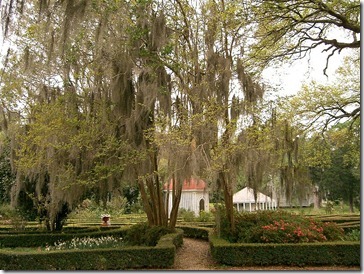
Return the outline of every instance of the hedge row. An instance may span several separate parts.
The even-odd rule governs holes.
[[[56,234],[61,232],[50,232],[43,228],[39,229],[38,227],[27,227],[23,229],[19,230],[14,230],[14,228],[10,227],[1,227],[0,230],[0,235],[2,234],[6,235],[13,234],[49,234],[51,233]],[[62,229],[62,233],[73,233],[88,232],[92,232],[99,231],[105,227],[96,226],[90,227],[92,226],[71,226],[69,227],[65,227]],[[115,225],[114,228],[115,230]]]
[[[294,244],[231,244],[224,240],[211,235],[209,239],[210,240],[211,252],[213,258],[217,263],[236,266],[271,265],[283,265],[302,266],[307,265],[311,266],[318,265],[360,265],[360,242],[334,242],[316,243]]]
[[[213,231],[207,228],[187,226],[179,226],[183,231],[185,237],[195,238],[209,240],[212,254],[214,261],[221,264],[237,266],[276,265],[293,265],[302,266],[307,265],[311,266],[316,265],[360,265],[360,242],[333,242],[317,243],[295,244],[232,244],[225,240],[213,236]]]
[[[192,238],[207,240],[209,239],[209,234],[211,230],[211,229],[203,227],[191,226],[178,226],[176,227],[183,230],[183,234],[185,237]]]
[[[80,238],[85,237],[89,237],[94,238],[108,235],[118,237],[124,237],[129,227],[121,228],[113,228],[102,228],[95,231],[81,231],[62,233],[41,233],[19,234],[15,234],[11,235],[7,234],[0,234],[0,247],[8,247],[12,248],[17,247],[45,247],[47,244],[50,245],[58,241],[66,241],[76,237]]]
[[[176,247],[182,246],[183,238],[183,232],[179,229],[176,233],[164,235],[155,247],[132,247],[118,248],[92,249],[52,251],[43,251],[39,252],[35,251],[30,252],[0,251],[0,269],[7,270],[118,270],[127,269],[150,268],[167,268],[173,266],[175,257]]]

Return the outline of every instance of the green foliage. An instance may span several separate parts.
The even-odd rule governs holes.
[[[211,229],[201,227],[193,226],[178,226],[178,228],[182,229],[184,237],[193,238],[199,239],[208,240],[209,235],[209,231],[210,233]]]
[[[250,3],[248,17],[259,26],[255,30],[256,42],[249,54],[254,62],[253,65],[256,66],[260,64],[267,65],[276,60],[294,60],[298,58],[302,58],[319,44],[324,44],[323,52],[327,53],[330,56],[345,49],[360,48],[360,41],[357,37],[360,33],[360,5],[358,1],[345,0],[335,1],[311,1],[307,2],[298,0],[288,1],[264,0],[257,0]],[[329,35],[333,33],[338,33],[333,38]],[[349,35],[339,35],[343,32]]]
[[[344,240],[349,241],[360,241],[361,239],[361,233],[360,229],[354,229],[352,230],[345,235]]]
[[[136,187],[130,186],[126,186],[122,189],[123,197],[125,197],[127,201],[127,202],[125,206],[124,207],[124,213],[135,213],[139,211],[142,207],[141,206],[140,200],[139,189]]]
[[[0,204],[5,203],[9,203],[10,201],[10,191],[11,187],[14,183],[15,179],[15,176],[11,169],[10,158],[10,140],[6,138],[3,141],[2,137],[1,139],[2,135],[0,131]]]
[[[116,270],[146,268],[165,268],[172,267],[174,263],[175,253],[175,247],[174,242],[180,242],[182,233],[177,233],[173,236],[161,239],[162,243],[154,247],[124,247],[95,249],[44,251],[40,252],[35,250],[26,252],[15,251],[11,252],[4,251],[0,251],[0,268],[6,270],[97,270]]]
[[[293,243],[316,242],[341,240],[344,235],[344,230],[335,223],[333,222],[327,222],[323,223],[317,220],[300,215],[293,214],[283,211],[260,211],[252,213],[240,213],[235,215],[235,223],[236,231],[232,232],[230,230],[225,217],[222,218],[221,238],[222,237],[232,242],[249,243]]]
[[[169,233],[173,233],[174,229],[158,226],[150,226],[146,223],[141,223],[133,226],[128,230],[125,236],[125,240],[128,245],[151,246],[155,246],[161,237]]]
[[[323,233],[328,241],[334,241],[342,239],[344,235],[344,230],[340,227],[334,222],[325,222],[322,224],[323,232]]]
[[[70,241],[74,238],[86,238],[84,237],[98,238],[102,236],[111,236],[119,238],[122,237],[123,239],[127,231],[127,228],[112,228],[110,229],[105,229],[94,231],[81,230],[79,231],[70,231],[70,233],[46,233],[43,231],[39,231],[39,233],[23,234],[25,233],[20,234],[20,233],[13,234],[9,233],[0,235],[0,245],[3,247],[9,247],[13,248],[20,247],[44,247],[49,246],[57,242],[61,242]]]
[[[89,237],[79,238],[77,237],[72,239],[69,241],[59,241],[55,243],[53,244],[55,245],[46,246],[45,250],[49,251],[52,250],[78,249],[86,249],[103,248],[107,248],[120,247],[124,245],[122,238],[117,238],[113,236],[100,236],[102,237],[94,238]]]
[[[191,222],[195,221],[196,217],[193,211],[185,209],[186,208],[180,208],[178,214],[178,215],[183,221],[187,222]]]
[[[199,214],[198,218],[197,216],[197,221],[202,222],[208,222],[212,220],[213,218],[213,214],[210,212],[204,211],[200,211]]]
[[[11,205],[7,204],[3,204],[1,205],[0,206],[0,211],[1,219],[6,220],[10,219],[15,216],[19,216],[19,215],[16,209],[14,209]]]
[[[60,241],[64,243],[78,237],[80,240],[74,241],[73,249],[56,248],[40,249],[38,245],[31,245],[37,248],[30,249],[18,248],[10,250],[3,248],[0,252],[0,268],[8,270],[114,270],[142,268],[163,268],[173,266],[174,262],[176,247],[182,246],[183,238],[183,234],[180,230],[175,233],[169,234],[162,236],[155,247],[131,247],[124,246],[95,248],[90,248],[90,243],[93,245],[98,243],[102,245],[99,240],[103,238],[105,243],[110,244],[109,238],[113,244],[114,240],[124,236],[127,229],[90,233],[83,233],[85,229],[81,229],[75,238],[75,234],[64,234]],[[55,234],[49,233],[40,235],[44,239]],[[9,240],[17,239],[8,235]],[[31,237],[33,235],[21,235]]]
[[[210,236],[211,252],[213,259],[220,264],[237,266],[288,265],[307,266],[322,265],[360,265],[360,242],[329,242],[293,244],[248,244],[244,243],[232,244],[218,238]]]

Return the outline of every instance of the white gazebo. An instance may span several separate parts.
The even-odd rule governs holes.
[[[233,204],[237,206],[236,207],[238,211],[249,211],[249,212],[257,210],[275,210],[277,205],[275,200],[268,196],[263,194],[264,193],[257,192],[257,198],[255,201],[254,195],[254,191],[252,188],[246,187],[244,188],[233,195]]]
[[[195,214],[195,216],[198,216],[200,211],[209,211],[209,194],[206,182],[200,179],[192,178],[190,180],[186,180],[183,182],[181,198],[179,208],[184,208],[184,209],[193,211]],[[172,207],[172,191],[173,185],[171,181],[164,185],[165,201],[166,204],[168,199],[168,215],[169,217]]]

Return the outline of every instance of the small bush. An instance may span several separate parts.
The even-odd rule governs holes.
[[[204,211],[200,211],[199,213],[199,217],[197,219],[198,221],[203,222],[207,222],[211,221],[212,217],[212,213]]]
[[[360,241],[361,239],[361,234],[359,229],[354,229],[356,230],[352,230],[344,236],[344,240],[349,241]]]
[[[174,232],[174,230],[166,227],[157,226],[153,226],[148,228],[145,235],[145,245],[150,246],[155,246],[158,242],[161,237],[167,234]]]
[[[154,226],[150,227],[147,223],[141,223],[133,226],[128,230],[125,237],[125,241],[130,245],[149,246],[155,246],[161,237],[167,234],[175,232],[173,231],[175,230],[165,227],[158,226]]]
[[[185,237],[192,238],[207,240],[208,240],[210,229],[201,227],[187,226],[180,226],[177,228],[179,228],[183,230],[183,234]]]
[[[338,240],[343,238],[344,234],[344,230],[340,227],[334,222],[324,222],[323,225],[323,233],[327,239],[327,240],[332,241]]]
[[[188,222],[193,222],[195,219],[195,215],[193,211],[182,208],[180,209],[179,210],[178,215],[183,221]]]

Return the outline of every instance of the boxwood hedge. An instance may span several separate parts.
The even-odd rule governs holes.
[[[125,228],[103,229],[99,230],[79,231],[71,231],[68,233],[44,233],[8,234],[0,234],[0,247],[8,247],[12,248],[17,247],[44,247],[48,245],[52,244],[58,241],[66,241],[76,237],[98,237],[103,236],[110,235],[118,237],[124,237],[128,229],[126,226]]]
[[[252,244],[246,243],[242,244],[230,243],[225,240],[210,235],[210,239],[211,253],[215,261],[221,264],[237,266],[270,265],[294,265],[298,266],[311,265],[360,265],[360,242],[343,242],[345,241],[335,242],[303,243],[301,244],[296,243],[290,244]]]
[[[175,233],[162,236],[157,245],[153,247],[133,247],[115,248],[93,249],[72,250],[42,251],[0,251],[0,268],[4,270],[118,270],[127,269],[150,268],[166,268],[171,267],[174,263],[176,247],[182,245],[183,239],[183,232],[179,230]]]

